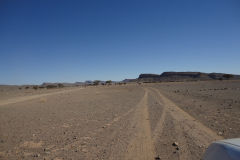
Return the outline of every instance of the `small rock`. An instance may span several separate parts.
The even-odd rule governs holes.
[[[88,150],[84,148],[83,147],[82,152],[84,152],[84,153],[88,152]]]
[[[172,146],[178,146],[179,145],[178,142],[174,142],[173,144],[172,142]]]
[[[155,156],[155,160],[161,160],[161,157],[160,159],[159,154],[156,158]]]
[[[40,157],[40,154],[34,154],[33,157]]]
[[[177,147],[176,146],[176,150],[179,150],[181,148]]]
[[[218,136],[219,134],[220,136],[224,134],[222,132],[218,132]]]

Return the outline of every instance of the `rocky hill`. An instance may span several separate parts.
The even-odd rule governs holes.
[[[140,74],[136,81],[141,82],[154,82],[178,81],[187,81],[204,80],[229,80],[240,79],[240,75],[227,74],[223,73],[211,73],[193,72],[163,72],[163,73],[159,75],[157,74]]]

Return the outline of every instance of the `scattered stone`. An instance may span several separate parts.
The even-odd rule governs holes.
[[[40,157],[40,154],[34,154],[33,157]]]
[[[177,148],[179,144],[177,143],[179,142],[176,142],[172,143],[172,146],[177,146]]]
[[[223,132],[218,132],[218,135],[222,136],[223,134]]]
[[[84,148],[83,147],[82,152],[84,152],[84,153],[88,152],[88,150]]]

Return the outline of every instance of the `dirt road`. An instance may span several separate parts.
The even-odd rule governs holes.
[[[144,160],[157,158],[166,159],[178,159],[182,160],[191,159],[200,159],[204,150],[211,142],[224,138],[219,136],[210,129],[205,126],[192,117],[187,113],[182,110],[175,104],[171,101],[162,95],[160,91],[153,88],[149,88],[145,90],[145,94],[139,105],[139,107],[136,111],[135,119],[137,124],[136,126],[138,129],[137,134],[131,142],[127,151],[127,159],[140,159]],[[158,116],[162,117],[156,122],[156,126],[151,132],[151,123],[149,117],[148,96],[149,92],[153,93],[156,99],[161,106],[162,113]]]
[[[207,146],[213,141],[223,138],[179,107],[172,101],[163,95],[161,90],[151,86],[147,86],[127,85],[128,86],[95,87],[57,92],[40,96],[19,98],[10,101],[0,102],[0,159],[90,159],[94,160],[98,159],[125,160],[143,160],[158,159],[158,157],[162,160],[185,160],[200,159]]]
[[[7,104],[12,104],[20,102],[24,102],[25,101],[34,99],[39,98],[45,97],[58,94],[64,94],[70,92],[78,91],[80,89],[84,89],[82,88],[78,88],[74,89],[68,90],[63,90],[49,93],[45,93],[36,95],[24,96],[12,98],[4,100],[3,99],[0,103],[0,106],[9,105]]]

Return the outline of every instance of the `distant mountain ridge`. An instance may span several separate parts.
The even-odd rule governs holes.
[[[186,81],[203,80],[227,80],[231,79],[232,80],[236,79],[240,79],[240,75],[236,75],[223,73],[212,73],[194,72],[164,72],[161,74],[140,74],[136,81],[141,82],[157,82],[166,81],[164,82],[171,81]]]
[[[138,78],[134,79],[126,79],[122,81],[116,82],[118,81],[111,81],[111,84],[125,83],[138,82],[154,83],[155,82],[166,82],[185,81],[195,81],[214,80],[240,80],[240,75],[229,74],[223,73],[212,73],[194,72],[164,72],[161,74],[140,74]],[[49,86],[56,87],[62,86],[66,87],[77,86],[94,85],[94,81],[89,80],[84,82],[66,83],[46,83],[46,82],[39,86],[45,87]],[[100,81],[99,79],[99,84],[106,84],[106,81]]]

